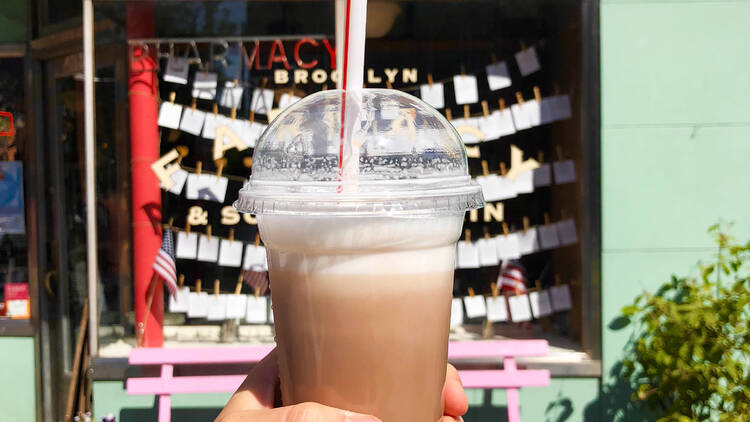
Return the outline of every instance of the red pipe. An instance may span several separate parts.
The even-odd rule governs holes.
[[[147,51],[136,46],[130,57],[129,87],[132,208],[133,227],[132,233],[134,276],[134,299],[136,330],[136,335],[142,338],[141,345],[145,347],[163,347],[163,323],[164,303],[163,290],[160,285],[156,287],[150,310],[145,308],[150,282],[154,273],[152,266],[161,243],[161,238],[159,225],[161,221],[161,193],[159,181],[149,165],[159,158],[158,103],[158,87],[157,64]],[[127,38],[152,36],[154,32],[153,4],[127,4]],[[145,326],[145,332],[139,332],[139,327]]]

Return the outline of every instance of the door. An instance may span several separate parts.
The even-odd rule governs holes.
[[[39,177],[44,183],[43,198],[39,198],[39,271],[44,274],[40,297],[40,331],[42,404],[44,421],[63,421],[70,390],[69,385],[74,373],[74,361],[85,301],[88,297],[87,262],[86,190],[84,148],[82,54],[78,53],[43,62],[44,101],[43,132],[37,139]],[[96,151],[95,178],[98,237],[97,246],[99,258],[97,304],[101,324],[124,324],[124,310],[129,308],[120,302],[130,297],[121,293],[121,289],[129,291],[127,272],[130,264],[122,252],[128,245],[127,227],[121,217],[128,214],[126,189],[128,185],[126,131],[124,127],[126,96],[117,80],[126,78],[123,70],[126,57],[119,49],[112,46],[96,49]],[[88,349],[80,348],[84,355]]]

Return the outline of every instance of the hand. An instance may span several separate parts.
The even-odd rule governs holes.
[[[377,418],[370,415],[364,415],[330,407],[315,403],[305,403],[289,406],[274,408],[274,404],[279,380],[276,350],[275,349],[253,368],[243,383],[231,398],[217,418],[215,422],[352,422],[382,422]],[[464,421],[461,417],[468,409],[468,403],[458,373],[450,363],[447,368],[446,379],[443,390],[444,415],[439,422],[447,422]]]

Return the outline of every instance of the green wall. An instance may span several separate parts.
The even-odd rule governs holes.
[[[30,422],[36,420],[36,385],[34,341],[33,337],[0,337],[0,361],[2,365],[0,372],[0,386],[4,386],[0,390],[0,407],[1,419],[5,422]]]
[[[24,43],[27,39],[27,16],[29,3],[32,3],[28,0],[3,0],[0,3],[0,43]]]
[[[602,242],[603,380],[600,401],[604,414],[600,420],[644,420],[631,406],[628,393],[617,376],[617,364],[622,359],[623,347],[631,333],[607,328],[620,309],[644,289],[654,289],[673,273],[685,275],[696,274],[698,260],[710,258],[714,250],[705,229],[721,219],[735,222],[734,234],[741,239],[750,239],[750,226],[747,218],[750,207],[750,178],[745,173],[750,152],[750,78],[745,70],[750,63],[750,52],[745,45],[750,33],[746,18],[750,12],[750,1],[690,0],[603,0],[601,6],[602,156]]]

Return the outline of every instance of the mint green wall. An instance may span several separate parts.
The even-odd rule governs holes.
[[[27,39],[27,14],[30,0],[4,0],[0,3],[2,7],[0,10],[0,43],[24,43]]]
[[[0,362],[3,362],[0,371],[0,407],[2,415],[0,418],[5,422],[30,422],[36,420],[36,385],[34,341],[33,337],[0,337]]]
[[[714,249],[705,229],[720,219],[735,222],[734,234],[741,239],[750,239],[750,196],[750,180],[745,171],[750,153],[750,76],[744,71],[750,63],[746,41],[750,35],[746,17],[750,11],[750,1],[638,0],[601,0],[602,155],[602,222],[603,389],[599,401],[605,413],[600,420],[644,420],[630,406],[629,395],[614,372],[631,331],[613,331],[607,327],[622,307],[644,289],[653,289],[674,273],[685,275],[696,274],[696,261],[710,257]]]

